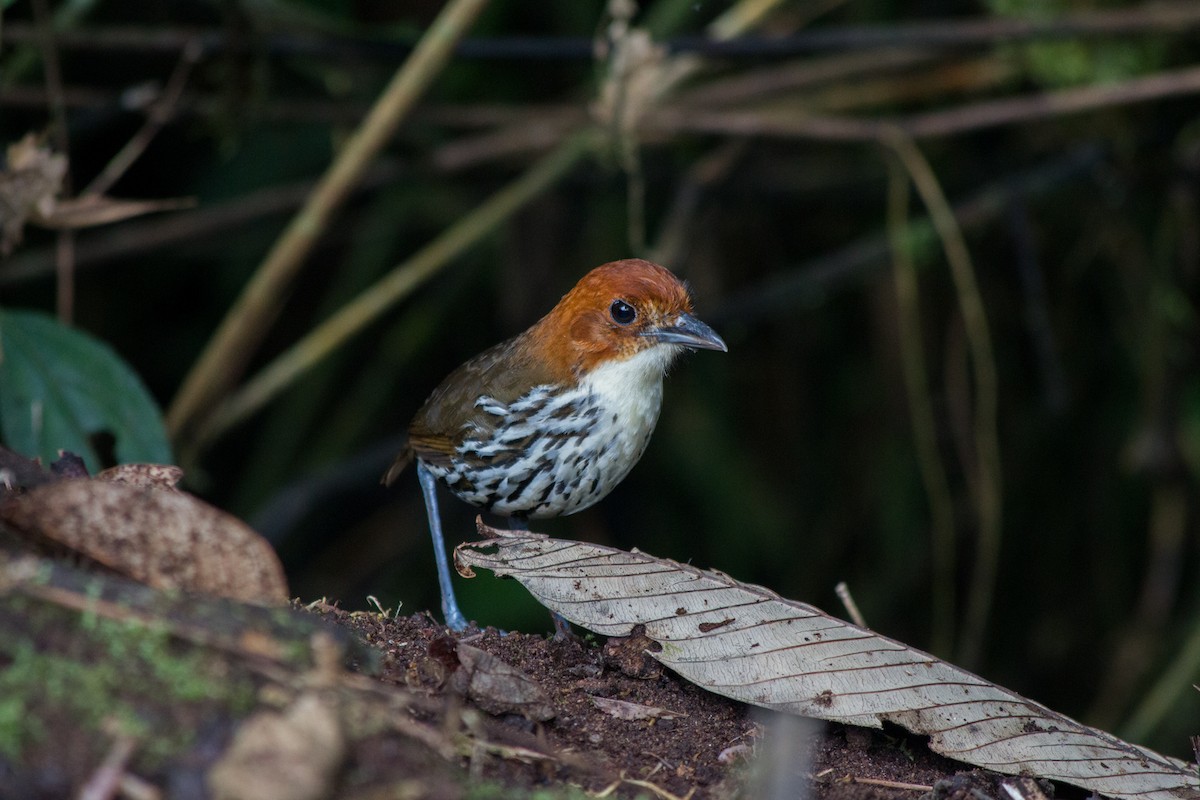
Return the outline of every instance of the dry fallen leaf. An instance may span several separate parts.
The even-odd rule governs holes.
[[[7,147],[7,168],[0,171],[0,255],[6,255],[21,241],[25,224],[32,223],[51,229],[74,229],[111,223],[150,213],[194,206],[196,202],[190,198],[143,200],[118,199],[96,194],[87,194],[72,198],[59,197],[68,166],[67,156],[54,152],[32,133]]]
[[[964,762],[1009,774],[1023,774],[1063,781],[1106,796],[1144,800],[1198,800],[1200,783],[1194,767],[1084,725],[933,656],[828,615],[813,606],[787,600],[766,589],[737,582],[727,576],[639,553],[479,526],[487,541],[463,543],[455,551],[459,573],[469,577],[474,566],[517,579],[547,608],[592,631],[607,636],[626,636],[637,627],[662,650],[650,654],[685,678],[713,692],[756,705],[820,719],[873,727],[889,722],[928,738],[931,750]]]
[[[688,716],[684,713],[671,711],[667,709],[593,695],[588,695],[592,702],[597,708],[615,718],[626,720],[637,720],[661,718],[666,719],[674,719]]]
[[[70,479],[37,486],[22,494],[7,496],[0,503],[0,523],[35,542],[50,543],[80,554],[111,569],[159,589],[177,589],[210,594],[258,604],[284,604],[289,597],[281,564],[270,545],[242,521],[186,493],[90,479]]]
[[[451,685],[458,693],[471,699],[483,710],[494,715],[514,713],[536,721],[545,721],[555,717],[555,711],[542,687],[533,679],[517,668],[482,650],[466,644],[459,643],[456,650],[459,666],[452,676]]]
[[[315,800],[329,796],[336,773],[346,755],[346,741],[337,712],[314,691],[298,697],[285,712],[260,711],[242,724],[228,750],[208,773],[209,789],[216,800]]]

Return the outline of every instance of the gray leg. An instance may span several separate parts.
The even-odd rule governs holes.
[[[443,535],[441,530],[440,517],[436,491],[436,479],[421,462],[417,460],[417,471],[426,507],[437,567],[443,613],[447,627],[459,632],[467,627],[467,620],[459,608],[454,594]]]

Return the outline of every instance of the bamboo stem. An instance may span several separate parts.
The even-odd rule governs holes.
[[[198,431],[195,446],[200,448],[265,405],[299,377],[435,274],[449,262],[490,233],[527,203],[538,196],[598,146],[599,138],[595,130],[587,129],[565,141],[516,180],[498,192],[342,308],[273,361],[219,406]]]
[[[360,178],[427,87],[450,58],[454,46],[482,10],[488,0],[451,0],[428,30],[313,191],[305,205],[292,220],[228,314],[183,383],[167,415],[167,428],[177,444],[205,410],[214,406],[238,378],[247,361],[280,311],[283,295],[311,249]]]

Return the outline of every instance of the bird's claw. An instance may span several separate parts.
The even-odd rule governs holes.
[[[466,629],[469,623],[465,616],[457,606],[453,607],[448,607],[443,603],[443,614],[446,626],[456,632],[460,632]]]

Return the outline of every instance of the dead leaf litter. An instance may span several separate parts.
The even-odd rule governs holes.
[[[541,636],[473,629],[456,636],[424,615],[395,618],[322,606],[316,611],[332,621],[348,627],[384,653],[379,679],[440,700],[413,711],[419,722],[443,730],[459,728],[472,743],[461,750],[472,776],[526,791],[567,783],[601,796],[720,798],[764,796],[756,788],[775,778],[754,773],[765,737],[771,736],[770,715],[705,691],[662,668],[643,672],[636,638],[609,640],[603,648],[588,642],[559,642]],[[813,800],[909,800],[956,797],[1001,800],[999,774],[974,770],[929,752],[922,740],[897,729],[881,732],[833,724],[811,723],[799,740],[786,743],[788,783],[810,787]],[[454,677],[462,652],[490,654],[506,676],[490,696],[486,690],[464,690],[477,681]],[[519,701],[504,709],[502,700],[514,698],[511,680],[521,687],[540,687],[532,715]],[[368,747],[352,754],[356,774],[369,783],[374,751]]]

